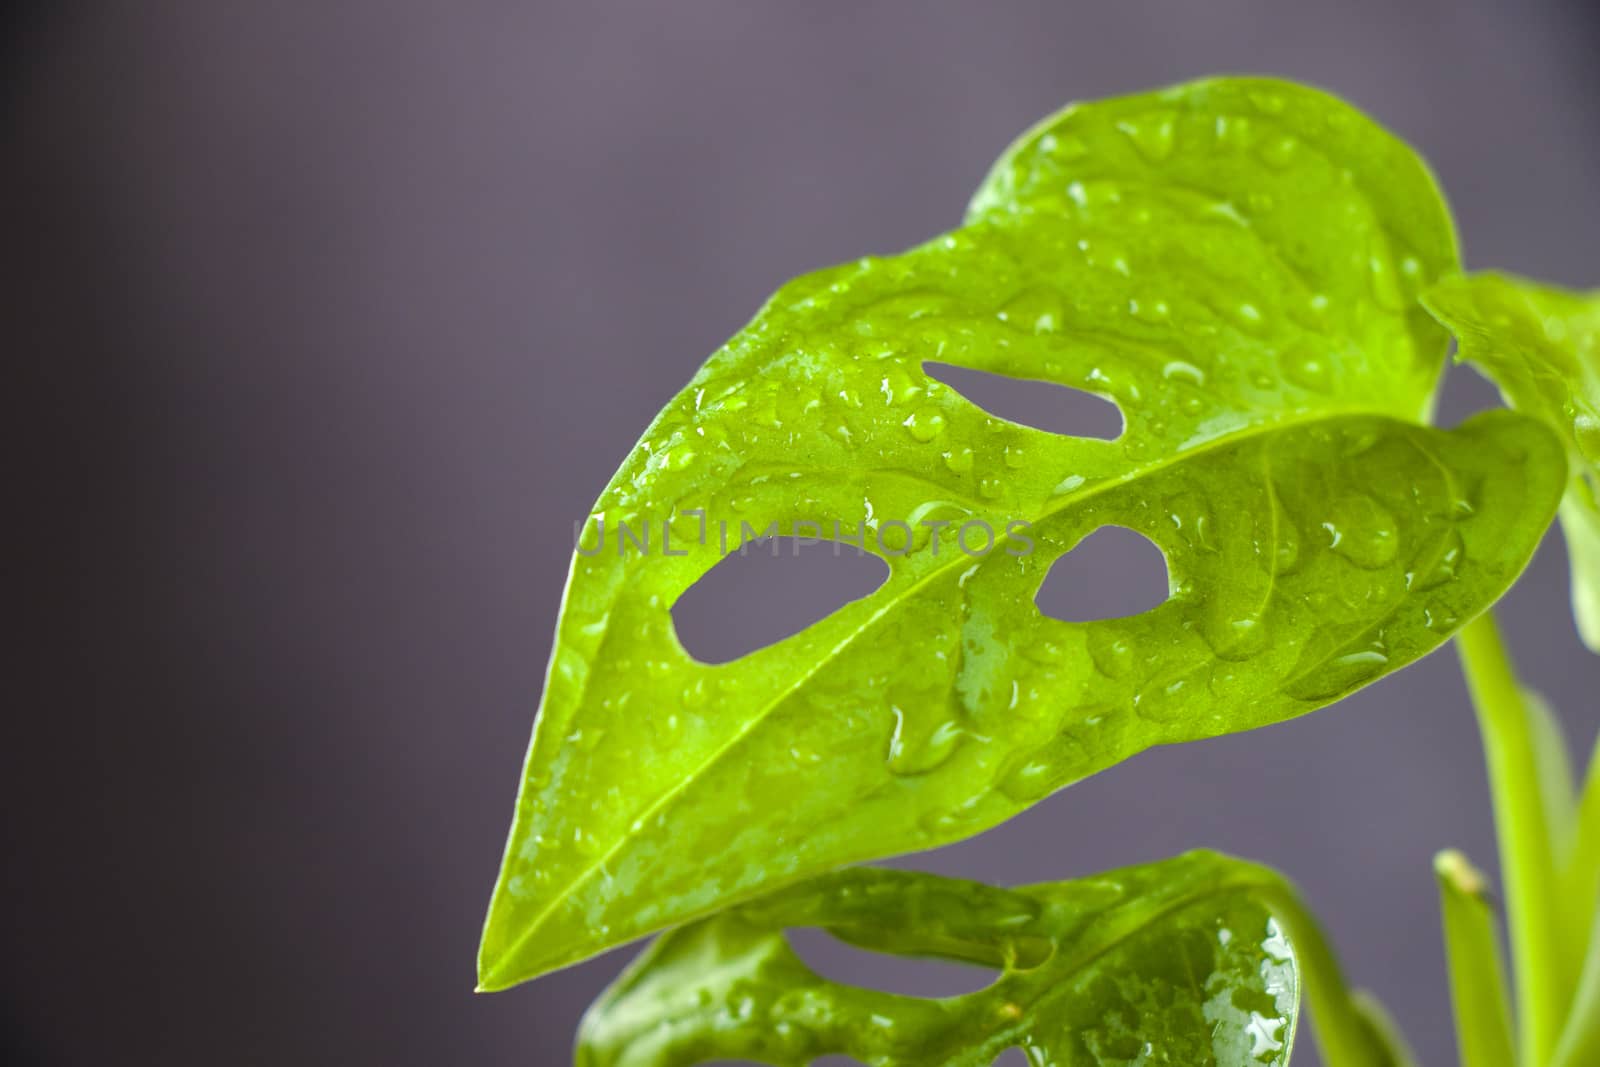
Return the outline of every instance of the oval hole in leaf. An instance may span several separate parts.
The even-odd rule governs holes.
[[[954,996],[980,991],[993,984],[999,977],[999,971],[988,967],[939,959],[899,956],[862,949],[840,940],[823,930],[812,928],[795,928],[785,932],[794,952],[816,973],[835,982],[902,995],[930,998]]]
[[[978,407],[998,418],[1055,434],[1113,441],[1123,432],[1124,420],[1120,408],[1112,401],[1096,394],[1048,381],[1016,378],[954,365],[929,361],[922,364],[925,373],[955,390]]]
[[[859,551],[853,544],[788,536],[748,541],[742,552],[731,552],[683,593],[670,609],[678,640],[695,659],[711,665],[729,662],[785,639],[823,619],[846,604],[874,592],[889,576],[888,566],[881,558]]]
[[[1052,564],[1035,598],[1039,610],[1047,616],[1069,622],[1086,622],[1139,615],[1163,604],[1169,596],[1170,588],[1165,557],[1157,546],[1143,535],[1121,526],[1103,526],[1090,534]]]

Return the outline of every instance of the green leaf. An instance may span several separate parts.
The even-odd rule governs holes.
[[[852,263],[790,282],[665,408],[597,502],[582,554],[576,554],[510,840],[480,949],[480,985],[497,989],[842,864],[941,845],[998,824],[1055,790],[1150,747],[1257,727],[1303,714],[1431,651],[1501,594],[1525,564],[1551,518],[1565,480],[1560,444],[1536,420],[1496,412],[1447,433],[1421,426],[1448,341],[1413,298],[1457,263],[1443,202],[1416,156],[1357,112],[1318,92],[1272,81],[1222,80],[1066,110],[1013,145],[978,194],[965,227],[900,256]],[[748,533],[834,524],[886,558],[891,574],[880,589],[782,642],[721,666],[694,662],[673,634],[671,604]],[[1155,541],[1168,559],[1171,599],[1132,618],[1073,624],[1042,616],[1032,601],[1051,563],[1104,524],[1128,527]],[[1056,435],[996,419],[924,372],[926,360],[1075,387],[1115,400],[1127,424],[1114,442]],[[949,530],[981,520],[998,533],[996,548],[979,559],[953,545]],[[655,550],[643,555],[617,535],[619,522],[652,528]],[[904,553],[895,520],[916,532]]]
[[[1495,916],[1484,877],[1461,853],[1449,849],[1435,856],[1434,867],[1439,889],[1458,1045],[1463,1067],[1507,1067],[1517,1062],[1510,1008]]]
[[[1164,1063],[1198,1067],[1287,1063],[1293,1043],[1300,990],[1296,951],[1271,911],[1271,897],[1282,885],[1273,872],[1226,857],[1200,852],[1082,880],[1008,890],[916,873],[861,868],[832,875],[662,935],[589,1011],[580,1030],[577,1067],[675,1067],[740,1058],[783,1067],[800,1067],[825,1054],[845,1054],[875,1067],[988,1067],[1007,1047],[1023,1047],[1033,1063],[1078,1064]],[[981,991],[937,1001],[842,985],[818,976],[793,953],[782,931],[795,926],[823,927],[851,944],[900,955],[935,956],[997,968],[997,981]]]
[[[1574,293],[1505,275],[1480,274],[1448,279],[1425,294],[1424,303],[1459,339],[1458,358],[1472,363],[1498,385],[1510,406],[1547,421],[1563,437],[1569,451],[1571,480],[1560,513],[1571,562],[1573,606],[1581,635],[1589,648],[1600,652],[1600,293]]]

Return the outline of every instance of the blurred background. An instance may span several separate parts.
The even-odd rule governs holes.
[[[501,995],[472,994],[476,936],[495,873],[551,640],[573,527],[650,417],[781,280],[842,259],[897,250],[953,225],[987,164],[1019,130],[1063,104],[1227,70],[1287,74],[1343,93],[1421,148],[1451,193],[1469,259],[1579,286],[1600,281],[1599,15],[1588,5],[1507,0],[888,4],[357,2],[14,5],[4,18],[1,339],[12,370],[13,586],[24,600],[0,755],[5,808],[0,869],[0,1060],[7,1064],[563,1064],[580,1011],[625,961],[621,952]],[[1448,652],[1316,715],[1249,735],[1146,754],[975,840],[905,863],[1000,882],[1061,879],[1206,844],[1279,865],[1305,887],[1355,977],[1389,1002],[1428,1065],[1454,1057],[1430,855],[1451,844],[1492,865],[1492,829],[1476,732]],[[1576,750],[1593,743],[1600,662],[1581,650],[1565,617],[1566,562],[1554,537],[1503,609],[1520,665],[1560,704]],[[1452,373],[1445,421],[1493,400],[1468,371]],[[835,972],[932,989],[945,975],[889,972],[837,955]],[[1100,585],[1112,592],[1150,561],[1131,556]]]

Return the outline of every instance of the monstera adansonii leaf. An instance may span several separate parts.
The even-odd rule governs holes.
[[[950,843],[1003,821],[1054,791],[1150,747],[1260,727],[1308,712],[1432,650],[1497,598],[1522,569],[1552,517],[1566,480],[1562,444],[1536,419],[1501,411],[1444,432],[1423,425],[1449,339],[1414,297],[1457,266],[1451,223],[1436,187],[1415,154],[1353,109],[1312,90],[1265,80],[1216,80],[1066,110],[1025,135],[996,163],[958,229],[897,257],[863,259],[785,285],[659,415],[598,500],[572,568],[515,818],[480,949],[480,986],[498,989],[840,865]],[[675,637],[670,607],[739,541],[716,530],[800,532],[838,521],[887,560],[883,586],[787,639],[724,665],[696,662]],[[1170,599],[1144,615],[1073,624],[1042,615],[1033,599],[1051,564],[1104,525],[1128,527],[1159,545],[1169,564]],[[1115,401],[1126,425],[1115,441],[1056,435],[995,418],[926,372],[929,361],[1077,388]],[[986,556],[956,549],[947,533],[980,521],[998,534]],[[654,527],[651,552],[603,529]]]
[[[911,872],[857,868],[829,875],[672,931],[658,939],[590,1010],[579,1033],[577,1067],[679,1067],[734,1060],[800,1067],[832,1053],[883,1067],[989,1067],[1006,1048],[1022,1047],[1036,1064],[1285,1065],[1293,1046],[1301,983],[1296,947],[1274,915],[1274,904],[1287,890],[1273,872],[1223,856],[1199,852],[1077,881],[1004,889]],[[980,992],[928,1000],[847,985],[821,977],[797,956],[784,935],[785,927],[823,927],[846,942],[897,954],[944,958],[996,968],[996,981]]]
[[[1423,301],[1459,339],[1458,359],[1470,361],[1499,386],[1510,406],[1542,419],[1555,428],[1568,446],[1571,480],[1559,511],[1570,557],[1574,613],[1585,644],[1600,652],[1600,293],[1573,293],[1506,275],[1482,274],[1448,279],[1424,295]]]

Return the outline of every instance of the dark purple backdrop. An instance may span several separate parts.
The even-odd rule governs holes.
[[[7,585],[25,593],[0,760],[5,788],[0,1061],[23,1064],[562,1064],[580,1009],[622,963],[622,953],[492,998],[471,994],[473,954],[535,708],[575,517],[581,515],[650,416],[783,278],[834,261],[901,248],[951,225],[992,156],[1021,128],[1063,103],[1230,69],[1285,73],[1341,91],[1422,147],[1452,193],[1470,259],[1583,285],[1600,276],[1600,98],[1591,60],[1600,37],[1580,6],[1485,0],[1052,4],[569,4],[369,2],[195,3],[80,5],[8,24],[4,76],[4,341],[19,410],[8,455],[22,497],[7,523],[25,534]],[[997,881],[1057,879],[1206,844],[1275,863],[1303,882],[1357,977],[1386,997],[1431,1065],[1453,1049],[1429,857],[1447,844],[1492,862],[1492,835],[1476,734],[1448,652],[1329,711],[1260,733],[1144,755],[977,840],[908,862]],[[1565,563],[1553,541],[1503,610],[1525,670],[1559,702],[1580,749],[1591,743],[1600,662],[1580,650],[1563,615]],[[1446,415],[1487,403],[1488,390],[1456,371]]]

